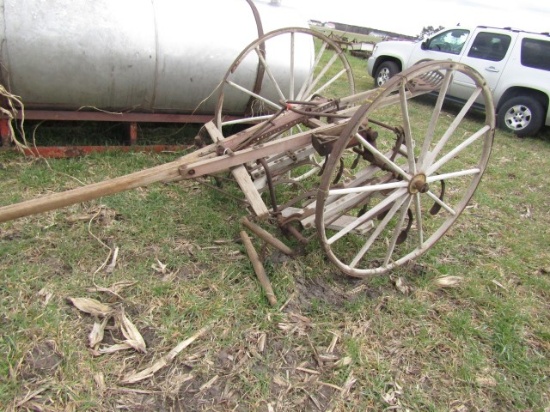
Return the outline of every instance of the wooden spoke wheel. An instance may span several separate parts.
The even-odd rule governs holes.
[[[327,161],[317,197],[315,221],[321,244],[330,260],[346,274],[356,277],[364,277],[387,272],[420,256],[436,243],[449,229],[465,209],[479,184],[489,159],[494,134],[495,122],[494,109],[490,91],[480,75],[468,66],[452,62],[430,62],[417,65],[395,76],[379,89],[369,102],[358,109],[335,144]],[[463,106],[443,109],[444,100],[453,78],[461,80],[469,89]],[[485,104],[485,114],[474,118],[470,110],[476,102]]]
[[[234,61],[221,82],[220,92],[215,112],[216,124],[220,129],[233,124],[254,124],[270,118],[273,114],[285,109],[286,103],[295,101],[306,102],[318,94],[328,98],[334,98],[355,94],[353,73],[345,54],[335,42],[321,33],[310,29],[293,27],[276,30],[268,33],[249,44]],[[244,113],[244,118],[239,120],[224,121],[224,115]],[[346,79],[344,89],[340,88],[334,82]],[[225,101],[231,102],[231,107],[226,107]]]
[[[295,28],[291,27],[273,31],[261,37],[247,46],[235,60],[223,78],[215,114],[216,124],[224,135],[235,132],[235,127],[244,127],[267,121],[279,115],[292,106],[309,103],[316,96],[332,99],[355,94],[353,73],[345,53],[334,41],[317,31],[305,28]],[[309,149],[299,151],[276,156],[267,160],[268,165],[275,167],[271,172],[275,176],[281,176],[286,179],[299,180],[310,176],[319,171],[322,161]],[[327,118],[319,117],[315,123],[302,122],[289,126],[270,139],[284,137],[309,131],[328,122]],[[250,172],[253,177],[264,175],[261,165]],[[241,119],[225,121],[226,115],[240,115]],[[231,102],[230,108],[225,102]]]

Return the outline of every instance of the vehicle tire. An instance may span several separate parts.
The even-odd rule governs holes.
[[[379,87],[383,85],[392,77],[399,72],[399,66],[394,62],[390,61],[386,61],[379,66],[376,71],[374,77],[375,87]]]
[[[542,104],[536,99],[530,96],[518,96],[505,101],[500,108],[497,117],[497,124],[499,128],[513,132],[519,137],[534,136],[540,130],[543,125],[544,119],[544,110]]]

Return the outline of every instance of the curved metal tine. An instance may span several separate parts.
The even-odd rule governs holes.
[[[403,118],[405,139],[407,154],[408,168],[412,175],[416,175],[415,150],[414,142],[412,138],[412,131],[410,121],[408,104],[406,92],[406,87],[407,83],[405,81],[401,81],[399,93],[400,99],[400,104]]]
[[[296,97],[297,100],[304,100],[303,97],[308,86],[312,81],[314,76],[314,70],[317,66],[319,63],[327,47],[327,43],[323,42],[316,57],[311,70],[308,77],[302,86],[297,96]]]
[[[467,139],[450,151],[444,156],[440,158],[437,162],[432,164],[426,172],[427,175],[431,175],[436,172],[439,168],[455,157],[456,155],[483,136],[487,132],[491,129],[489,125],[485,125],[484,127],[479,130]]]
[[[418,167],[421,168],[424,162],[424,158],[429,150],[435,132],[435,128],[439,119],[441,112],[442,107],[445,100],[445,96],[447,92],[454,74],[454,70],[447,70],[446,74],[439,92],[432,116],[426,132],[426,135],[419,158],[417,162]]]
[[[349,266],[353,268],[361,261],[365,254],[379,236],[383,230],[387,225],[408,197],[403,196],[403,198],[396,201],[383,219],[376,228],[352,261]]]
[[[437,144],[433,151],[429,152],[429,154],[424,158],[421,166],[420,167],[423,171],[430,167],[437,156],[464,118],[465,116],[481,93],[483,88],[479,87],[474,90],[474,91],[462,108]]]
[[[281,101],[285,101],[286,99],[270,68],[261,52],[261,50],[257,47],[255,51],[269,78],[274,86]],[[279,107],[280,109],[280,104]]]
[[[342,237],[358,227],[369,220],[385,208],[396,200],[407,191],[403,189],[397,189],[395,192],[387,197],[374,207],[364,214],[360,216],[353,221],[334,235],[329,239],[327,239],[327,243],[330,245]]]
[[[388,249],[386,256],[384,260],[383,266],[387,266],[390,260],[394,250],[397,243],[397,240],[401,232],[404,222],[404,220],[407,214],[407,210],[409,209],[412,198],[408,196],[408,200],[406,206],[403,206],[401,212],[398,223],[394,229],[394,232],[390,243]]]

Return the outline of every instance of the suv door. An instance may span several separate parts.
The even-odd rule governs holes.
[[[415,64],[429,60],[448,60],[459,61],[461,52],[468,37],[471,31],[459,28],[455,28],[440,33],[429,39],[421,43],[421,47],[415,48],[410,57],[406,67],[410,67]]]
[[[503,71],[511,49],[512,37],[508,34],[485,31],[479,31],[469,46],[469,49],[464,52],[460,61],[476,69],[485,79],[491,91],[494,91]],[[464,98],[470,95],[474,85],[469,77],[457,72],[450,90],[450,94],[459,98]]]

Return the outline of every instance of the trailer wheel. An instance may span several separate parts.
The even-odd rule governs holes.
[[[385,273],[414,259],[426,252],[446,233],[465,209],[477,188],[488,162],[494,134],[495,122],[493,104],[490,91],[479,74],[468,66],[451,62],[432,62],[415,65],[381,86],[372,101],[359,108],[342,132],[327,161],[318,192],[315,221],[320,241],[329,259],[346,274],[360,278]],[[457,71],[473,79],[475,87],[472,95],[460,112],[453,116],[441,111],[443,100],[453,76]],[[472,128],[471,124],[464,125],[464,116],[479,96],[483,96],[487,108],[484,121]],[[430,117],[426,119],[425,100],[417,102],[414,97],[433,92],[438,93]],[[464,236],[459,230],[455,236]]]

